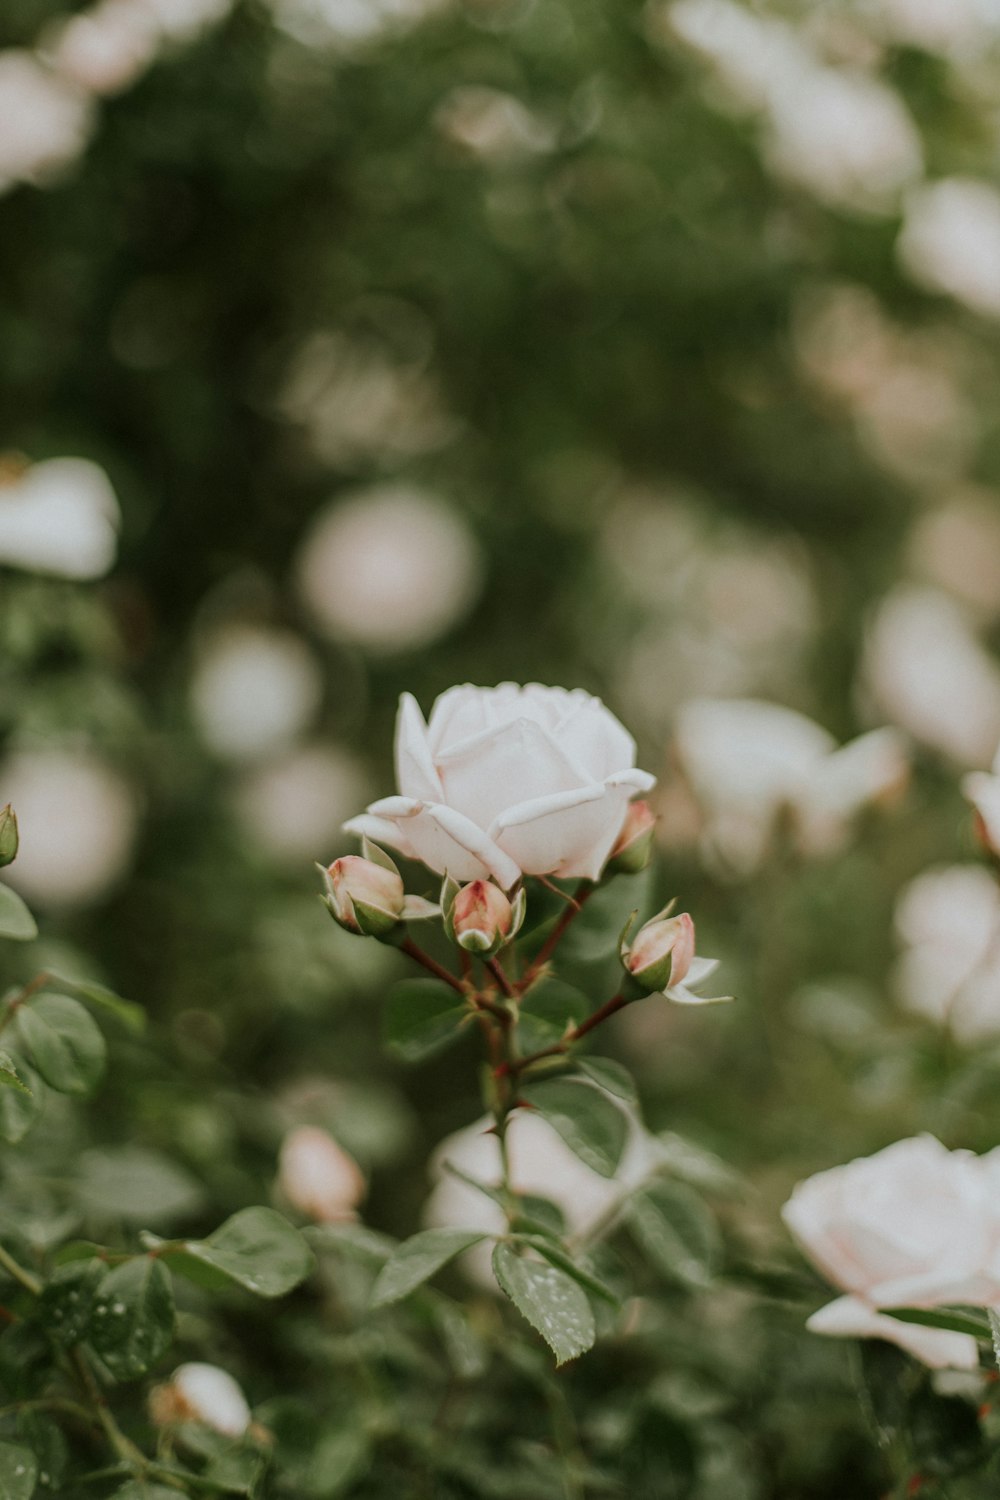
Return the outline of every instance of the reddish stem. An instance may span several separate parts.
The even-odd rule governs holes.
[[[529,965],[520,982],[518,989],[522,992],[527,989],[554,952],[569,926],[596,888],[595,884],[587,880],[582,880],[547,938]]]
[[[498,1071],[498,1076],[519,1076],[522,1071],[530,1065],[542,1059],[552,1056],[564,1055],[570,1047],[610,1017],[629,1004],[631,1000],[619,992],[596,1011],[568,1033],[560,1042],[555,1043],[510,1063],[505,1063]]]
[[[463,983],[428,954],[407,936],[399,946],[400,950],[418,963],[436,977],[462,995],[466,993]]]
[[[485,966],[496,980],[503,994],[508,998],[514,998],[515,992],[499,960],[495,957],[485,960]]]

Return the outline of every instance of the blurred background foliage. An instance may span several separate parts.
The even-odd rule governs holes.
[[[540,680],[598,691],[639,738],[639,762],[661,775],[658,895],[680,894],[740,1004],[693,1016],[647,1002],[616,1022],[609,1046],[638,1072],[648,1123],[680,1131],[746,1171],[755,1191],[729,1224],[739,1271],[699,1336],[660,1313],[641,1354],[597,1353],[566,1374],[596,1455],[640,1496],[877,1496],[886,1486],[853,1352],[802,1333],[802,1308],[746,1298],[751,1264],[790,1257],[775,1211],[796,1177],[925,1128],[976,1150],[995,1146],[1000,983],[988,962],[972,1028],[940,1025],[969,954],[971,907],[995,930],[958,774],[988,764],[1000,734],[1000,193],[1000,14],[988,0],[838,0],[823,4],[633,0],[103,0],[86,12],[43,0],[9,0],[0,27],[0,403],[5,489],[0,490],[0,799],[17,805],[23,853],[9,874],[42,917],[43,938],[4,962],[16,982],[48,964],[101,978],[149,1008],[156,1046],[126,1040],[128,1089],[111,1077],[90,1117],[88,1149],[137,1143],[171,1157],[219,1210],[268,1194],[281,1132],[304,1119],[325,1124],[372,1175],[368,1220],[395,1234],[417,1227],[432,1146],[478,1113],[474,1046],[409,1070],[384,1059],[379,1000],[402,961],[334,929],[317,903],[314,865],[345,851],[340,822],[391,785],[391,726],[400,690],[429,703],[454,681]],[[804,848],[770,791],[746,790],[734,834],[696,794],[703,742],[674,738],[686,704],[705,697],[771,699],[811,716],[840,741],[885,723],[905,731],[913,777],[893,805]],[[4,517],[58,489],[68,517],[102,476],[47,467],[70,456],[100,466],[121,508],[118,560],[105,579],[49,557],[60,505],[27,555]],[[255,1398],[279,1396],[267,1339],[236,1356]],[[732,1414],[725,1457],[690,1456],[687,1422],[709,1431],[720,1400]],[[958,880],[897,916],[908,883],[935,866],[970,866]],[[759,751],[726,729],[734,780]],[[497,1407],[481,1420],[503,1446]]]

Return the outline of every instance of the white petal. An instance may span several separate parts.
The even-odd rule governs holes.
[[[613,773],[635,766],[636,742],[598,698],[583,696],[574,701],[553,731],[553,737],[572,761],[592,779],[602,781]]]
[[[398,791],[404,796],[424,801],[441,801],[442,791],[429,746],[427,726],[415,698],[408,692],[401,696],[396,726],[395,745],[396,778]]]
[[[491,693],[468,684],[462,684],[448,690],[437,698],[432,708],[428,724],[428,743],[435,754],[446,745],[459,741],[494,725],[496,721],[491,709]]]
[[[951,1368],[974,1369],[979,1365],[978,1342],[973,1336],[904,1322],[881,1313],[860,1298],[847,1296],[826,1305],[808,1319],[806,1326],[814,1333],[842,1337],[877,1337],[896,1344],[932,1368]]]
[[[962,787],[964,795],[972,803],[982,820],[986,833],[988,843],[993,850],[1000,850],[1000,777],[980,772],[968,774],[963,780]]]
[[[527,874],[555,874],[561,877],[597,879],[622,826],[631,792],[627,787],[613,788],[597,785],[520,803],[501,814],[490,829],[498,844],[512,856]]]
[[[360,838],[366,837],[379,845],[388,845],[407,858],[416,858],[415,853],[400,824],[391,819],[375,815],[368,812],[356,816],[343,824],[343,831]]]
[[[528,718],[518,718],[496,729],[486,730],[440,752],[436,758],[446,803],[468,817],[484,830],[513,805],[578,789],[587,782],[542,727]]]
[[[520,878],[521,869],[482,829],[454,809],[440,804],[431,804],[407,818],[405,830],[416,857],[438,873],[448,872],[461,882],[492,877],[506,891]]]

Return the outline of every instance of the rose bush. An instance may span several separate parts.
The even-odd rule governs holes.
[[[995,1161],[964,1151],[949,1151],[931,1135],[899,1141],[872,1156],[816,1174],[797,1186],[783,1211],[784,1220],[804,1250],[828,1279],[848,1293],[814,1314],[807,1324],[814,1332],[852,1337],[872,1336],[890,1339],[930,1365],[978,1366],[977,1341],[969,1335],[908,1324],[882,1315],[880,1310],[895,1308],[929,1308],[950,1304],[990,1305],[1000,1301],[1000,1219],[993,1204]]]
[[[600,700],[584,691],[505,683],[489,690],[462,684],[437,698],[427,723],[412,695],[402,696],[397,723],[395,752],[398,795],[381,799],[345,825],[346,830],[373,839],[462,882],[492,878],[507,891],[525,874],[596,879],[620,835],[633,794],[651,789],[656,778],[635,767],[636,743]]]

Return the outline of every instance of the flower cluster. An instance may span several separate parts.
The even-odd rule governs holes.
[[[895,1343],[933,1367],[978,1368],[978,1341],[970,1334],[903,1321],[886,1314],[891,1309],[927,1309],[966,1304],[984,1308],[1000,1305],[1000,1149],[979,1158],[969,1151],[950,1151],[930,1135],[899,1141],[874,1155],[820,1173],[799,1184],[783,1210],[785,1221],[804,1251],[829,1280],[846,1294],[815,1312],[806,1325],[814,1332],[837,1336],[883,1338]]]

